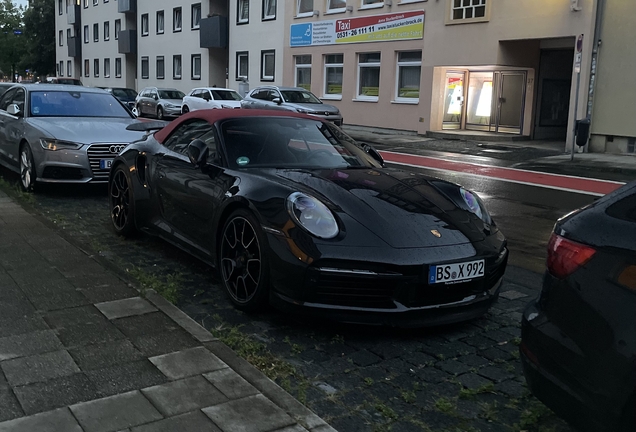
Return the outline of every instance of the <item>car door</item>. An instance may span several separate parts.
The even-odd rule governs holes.
[[[201,93],[201,100],[202,108],[205,109],[220,108],[220,104],[214,102],[214,99],[208,89],[204,89]]]
[[[18,168],[18,161],[19,145],[21,140],[24,135],[24,119],[25,97],[25,92],[23,88],[17,88],[9,91],[0,98],[0,159],[3,164],[14,169]],[[19,106],[21,112],[17,115],[12,115],[7,112],[8,107],[14,104]]]
[[[187,104],[191,112],[192,111],[200,109],[201,109],[199,101],[199,98],[200,90],[196,89],[192,91],[190,95],[185,97],[184,100],[184,104]]]
[[[152,89],[149,93],[149,97],[147,98],[148,102],[148,114],[152,115],[156,115],[159,98],[158,92],[156,89]]]
[[[265,108],[262,102],[264,101],[261,99],[267,97],[267,90],[261,89],[260,90],[256,89],[251,93],[247,99],[244,99],[245,105],[246,108],[259,109],[263,109]]]
[[[147,112],[147,99],[149,92],[149,90],[145,89],[140,93],[139,97],[138,104],[139,109],[142,114],[146,114]]]

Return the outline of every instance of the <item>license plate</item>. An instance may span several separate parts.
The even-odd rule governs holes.
[[[100,162],[100,169],[110,169],[113,161],[113,159],[101,159]]]
[[[446,283],[455,283],[463,281],[467,281],[475,278],[484,276],[484,270],[485,264],[484,260],[478,260],[476,261],[430,266],[429,271],[429,284]]]

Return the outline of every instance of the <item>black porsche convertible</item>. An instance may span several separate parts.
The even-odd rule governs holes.
[[[129,126],[148,130],[146,137],[131,144],[113,161],[109,182],[110,215],[115,231],[128,236],[139,230],[158,235],[217,268],[224,287],[235,307],[251,312],[269,302],[280,309],[320,315],[337,321],[405,326],[441,325],[471,319],[484,314],[497,297],[508,258],[507,242],[477,195],[457,185],[425,175],[385,167],[381,155],[371,146],[358,144],[335,125],[306,115],[287,112],[248,110],[200,110],[183,116],[162,128],[149,122]]]

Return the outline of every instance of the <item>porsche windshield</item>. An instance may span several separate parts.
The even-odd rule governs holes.
[[[379,163],[374,160],[351,139],[335,126],[308,119],[298,118],[262,117],[247,117],[224,121],[221,127],[230,167],[234,169],[241,168],[271,168],[292,169],[297,168],[320,169],[380,167]]]
[[[34,91],[30,93],[30,115],[33,117],[97,117],[120,118],[132,118],[126,110],[111,94],[74,91]]]

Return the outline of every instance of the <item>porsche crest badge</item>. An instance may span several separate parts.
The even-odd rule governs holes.
[[[433,229],[432,231],[431,229],[431,233],[436,237],[439,238],[441,237],[441,233],[437,230]]]

